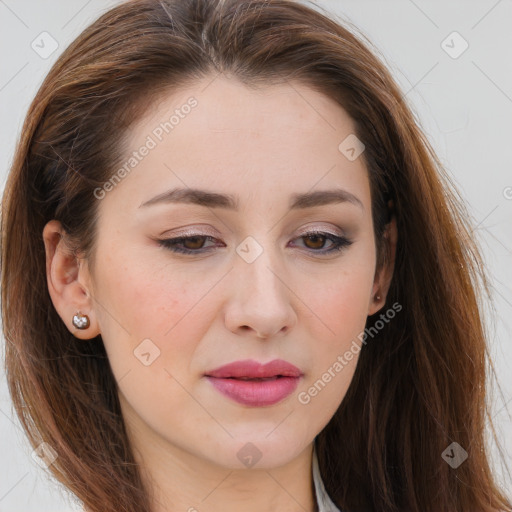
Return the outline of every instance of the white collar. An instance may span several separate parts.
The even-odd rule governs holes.
[[[314,444],[313,453],[312,468],[312,472],[314,484],[317,503],[318,508],[318,512],[341,512],[332,501],[326,491],[320,474],[319,466],[315,443]]]

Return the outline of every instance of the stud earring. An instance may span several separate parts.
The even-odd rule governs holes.
[[[79,311],[73,316],[73,325],[78,329],[82,329],[80,330],[87,329],[90,325],[90,321],[88,316],[83,314]]]
[[[381,300],[381,296],[380,295],[376,295],[375,298],[375,300],[380,301]]]

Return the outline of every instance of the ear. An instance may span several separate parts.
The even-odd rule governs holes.
[[[94,313],[92,297],[86,283],[91,282],[85,263],[75,256],[66,244],[65,237],[65,232],[60,222],[52,219],[45,226],[43,230],[43,239],[45,244],[46,260],[46,273],[49,293],[57,312],[71,333],[79,339],[90,339],[100,334],[96,317]],[[76,328],[73,324],[73,317],[77,311],[89,316],[90,322],[89,328],[81,330]]]
[[[376,271],[369,304],[368,315],[373,315],[384,306],[392,279],[394,268],[396,251],[397,235],[396,219],[394,214],[386,227],[385,231],[383,235],[384,239],[384,256],[382,265]],[[376,298],[378,295],[379,299]]]

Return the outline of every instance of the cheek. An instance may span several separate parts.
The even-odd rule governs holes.
[[[123,248],[113,249],[105,259],[104,272],[105,292],[108,296],[109,303],[114,305],[120,316],[122,316],[128,331],[139,331],[147,328],[147,335],[158,333],[159,336],[168,331],[187,310],[188,303],[194,299],[192,290],[186,286],[181,273],[172,272],[169,266],[164,265],[153,257],[150,251],[137,249],[128,245]]]
[[[197,415],[202,422],[201,408],[189,410],[194,403],[187,392],[192,386],[194,376],[190,374],[191,363],[198,343],[204,337],[209,325],[207,306],[207,292],[214,284],[211,279],[195,279],[193,284],[184,272],[174,272],[168,265],[160,268],[150,264],[140,264],[145,260],[135,254],[133,259],[124,258],[122,265],[112,265],[117,257],[112,253],[111,261],[104,259],[103,284],[100,294],[102,303],[109,311],[102,310],[100,325],[103,339],[111,367],[125,401],[149,423],[162,419],[163,425],[171,421],[175,410],[187,410],[190,415]]]
[[[318,319],[316,331],[317,339],[324,339],[326,345],[335,348],[339,348],[364,328],[368,313],[368,308],[374,276],[373,258],[363,255],[353,254],[350,258],[340,259],[339,265],[334,265],[314,278],[310,274],[303,277],[303,287],[308,290],[304,295],[304,301],[311,313]]]
[[[307,306],[315,314],[310,324],[311,339],[317,341],[311,348],[311,359],[314,363],[307,379],[299,391],[297,396],[299,403],[311,410],[323,424],[327,423],[341,403],[352,380],[362,346],[362,336],[365,327],[374,274],[374,262],[371,244],[366,250],[356,251],[336,265],[336,270],[330,268],[321,279],[317,274],[317,279],[303,278],[309,282],[307,297]]]
[[[367,317],[368,293],[366,285],[353,276],[342,276],[336,281],[340,286],[334,286],[326,292],[312,295],[313,307],[323,322],[315,321],[316,328],[311,330],[311,339],[317,341],[311,348],[311,361],[313,361],[310,371],[302,386],[297,391],[297,401],[307,414],[314,418],[319,431],[329,422],[342,402],[352,381],[362,347],[361,338]]]
[[[190,279],[185,272],[176,272],[167,265],[156,265],[145,255],[127,249],[111,251],[103,258],[97,291],[99,307],[97,308],[102,336],[116,375],[122,375],[139,362],[134,357],[140,352],[144,354],[149,351],[150,359],[155,361],[150,366],[170,368],[177,367],[192,356],[197,340],[202,340],[203,332],[207,329],[206,296],[208,291],[214,284],[211,279]]]
[[[317,319],[311,323],[311,339],[320,342],[311,347],[312,352],[311,359],[314,363],[311,374],[312,380],[321,379],[335,382],[329,388],[346,389],[349,384],[356,365],[359,352],[361,334],[364,330],[368,311],[368,282],[353,273],[342,274],[326,289],[313,288],[308,295],[309,300],[308,305],[315,314]],[[343,359],[343,372],[336,362],[348,352],[348,358]],[[321,377],[329,370],[336,374],[336,378],[329,379],[329,376]]]
[[[342,336],[348,330],[349,325],[359,325],[365,321],[367,313],[369,290],[369,281],[362,276],[354,272],[348,271],[341,271],[337,276],[330,279],[329,286],[322,289],[314,289],[313,293],[308,295],[311,299],[313,305],[318,313],[325,319],[325,323],[330,327],[331,333],[337,336]]]

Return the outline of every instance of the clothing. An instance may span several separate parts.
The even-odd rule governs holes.
[[[326,491],[321,477],[319,468],[318,459],[316,451],[316,446],[314,445],[313,453],[312,468],[312,472],[315,491],[317,504],[318,508],[318,512],[341,512],[332,501]]]

